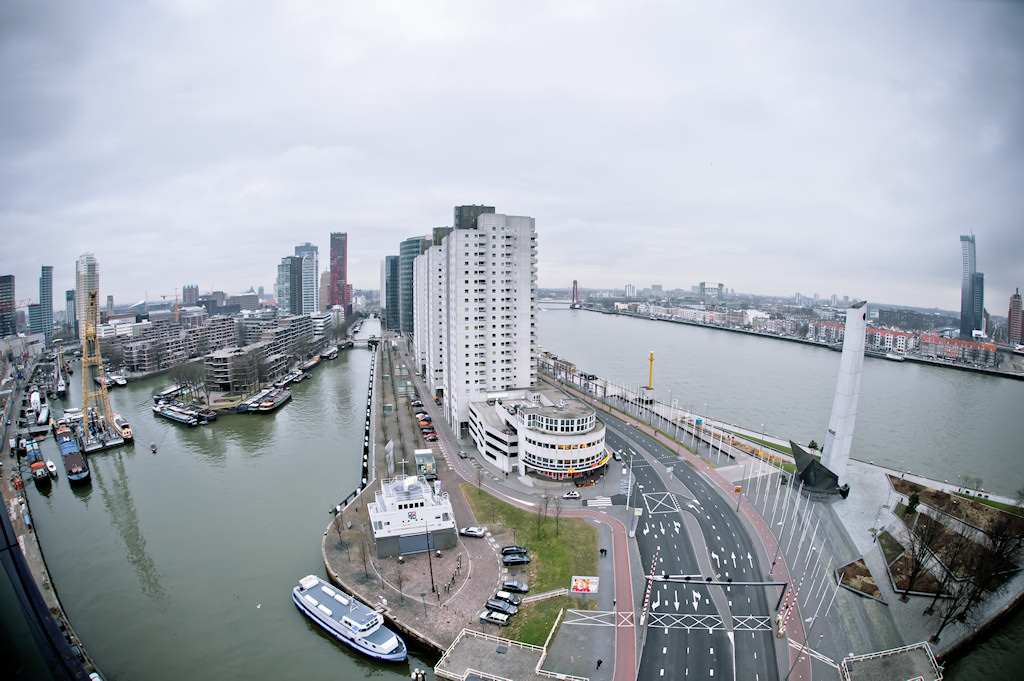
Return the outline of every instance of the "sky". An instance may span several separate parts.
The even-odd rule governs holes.
[[[702,281],[764,295],[845,295],[874,302],[960,310],[961,233],[977,236],[977,270],[985,273],[987,309],[1005,316],[1010,295],[1024,277],[1024,3],[983,1],[737,2],[396,2],[213,0],[6,0],[0,10],[0,274],[15,274],[18,299],[37,299],[40,265],[54,265],[54,307],[63,310],[63,291],[74,287],[74,262],[84,252],[94,252],[100,266],[100,295],[125,304],[172,294],[186,284],[233,293],[261,286],[272,292],[278,262],[306,240],[319,246],[321,270],[327,267],[331,231],[349,234],[349,280],[355,288],[378,289],[381,261],[405,239],[451,223],[454,205],[483,204],[537,219],[540,287],[623,288],[688,288]]]

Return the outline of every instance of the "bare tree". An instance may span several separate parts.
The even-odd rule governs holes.
[[[554,498],[554,512],[556,523],[556,537],[559,533],[559,518],[563,509],[564,499],[560,496]]]
[[[398,588],[400,594],[401,602],[404,603],[404,595],[403,588],[404,582],[403,563],[399,562],[397,567],[397,571],[395,577],[395,581]]]
[[[359,539],[358,542],[362,561],[364,569],[364,575],[369,578],[368,569],[368,542],[364,533],[360,532],[358,535]]]
[[[908,560],[907,579],[907,584],[900,597],[901,601],[906,603],[909,599],[908,594],[927,570],[927,566],[932,560],[933,553],[941,536],[950,536],[944,525],[935,518],[922,512],[917,514],[912,524],[908,529],[908,546],[905,554]]]
[[[549,506],[551,502],[551,496],[546,494],[541,496],[542,511],[537,514],[537,534],[538,540],[541,536],[541,524],[544,518],[546,517]]]
[[[476,468],[476,479],[478,490],[482,490],[482,482],[484,474],[483,467],[478,465]]]

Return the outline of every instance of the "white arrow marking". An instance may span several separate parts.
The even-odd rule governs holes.
[[[736,556],[734,552],[731,555],[732,563],[733,561],[734,568],[737,567],[736,562]]]
[[[680,603],[677,589],[674,593],[675,599],[674,604],[677,611],[679,610]]]
[[[693,606],[695,611],[696,611],[700,602],[701,598],[699,592],[694,591],[692,592],[693,598]]]
[[[749,551],[747,556],[750,564],[751,569],[753,568],[752,557]]]
[[[720,558],[718,554],[712,551],[711,556],[715,561],[719,568],[720,566]]]

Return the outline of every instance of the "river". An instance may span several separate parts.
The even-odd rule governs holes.
[[[319,542],[330,518],[327,510],[356,486],[360,471],[361,442],[370,352],[356,347],[317,367],[313,378],[297,386],[292,401],[271,415],[227,415],[209,426],[188,430],[151,414],[152,394],[169,383],[168,378],[141,381],[110,391],[114,409],[129,418],[138,444],[90,457],[92,485],[72,490],[62,476],[47,496],[27,486],[37,532],[56,588],[70,619],[107,678],[115,680],[377,678],[387,681],[409,678],[410,667],[424,668],[430,662],[414,654],[408,664],[383,665],[362,657],[321,634],[293,607],[289,589],[306,573],[324,574]],[[577,363],[580,369],[630,385],[647,384],[649,352],[655,352],[654,381],[659,397],[737,424],[803,440],[824,440],[840,355],[826,350],[707,329],[577,311],[557,310],[543,302],[537,327],[542,347]],[[1017,460],[1024,437],[1024,421],[1017,417],[1024,395],[1024,383],[949,370],[869,359],[865,366],[853,456],[954,480],[968,464],[994,492],[1011,493],[1023,482]],[[1022,662],[1018,642],[1024,639],[1024,617],[1018,616],[955,665],[946,678],[961,681],[1014,677]],[[45,454],[57,460],[57,447],[51,437],[41,443]],[[360,335],[379,333],[379,324],[368,320]],[[74,392],[70,404],[79,406],[81,392]]]

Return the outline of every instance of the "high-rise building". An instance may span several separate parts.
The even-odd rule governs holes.
[[[108,318],[112,317],[115,313],[115,309],[114,298],[112,295],[108,295],[106,301],[106,314]]]
[[[460,219],[456,208],[456,222],[464,227],[453,229],[415,260],[414,288],[415,318],[414,347],[417,363],[432,394],[441,396],[445,417],[458,433],[468,425],[469,404],[488,393],[536,386],[537,376],[536,304],[537,284],[535,219],[480,211],[474,221]]]
[[[275,293],[279,311],[285,314],[301,314],[303,309],[303,290],[302,283],[303,267],[303,258],[296,256],[285,256],[278,266],[278,272],[275,287]]]
[[[400,244],[399,265],[399,330],[403,335],[410,336],[414,333],[413,288],[413,264],[415,259],[431,245],[430,239],[425,236],[408,238]]]
[[[1024,319],[1022,319],[1022,299],[1018,289],[1011,295],[1007,318],[1008,320],[1008,344],[1012,346],[1023,343],[1024,333]]]
[[[66,322],[72,336],[77,337],[77,333],[78,325],[77,321],[76,298],[75,290],[66,290],[65,296],[66,308],[65,312],[66,316]]]
[[[980,311],[976,310],[976,295],[975,290],[976,276],[975,236],[971,235],[961,235],[962,257],[961,304],[960,338],[970,339],[973,335],[973,331],[977,328],[976,323],[980,316]]]
[[[302,258],[301,273],[302,303],[301,309],[292,313],[296,314],[303,313],[308,314],[318,312],[320,307],[319,296],[319,280],[318,247],[308,242],[295,247],[295,255]]]
[[[182,288],[182,306],[197,306],[199,299],[199,290],[198,286],[193,284],[194,285],[184,285]]]
[[[319,311],[322,312],[326,311],[330,306],[330,289],[331,273],[328,269],[320,274],[319,293],[320,306]]]
[[[99,289],[99,280],[98,263],[93,253],[83,253],[76,262],[76,282],[75,291],[77,328],[79,338],[84,337],[85,309],[89,296],[89,292],[94,291],[98,293]]]
[[[981,332],[986,336],[988,332],[987,313],[984,306],[984,274],[979,272],[975,272],[974,277],[973,296],[974,300],[973,305],[973,331]]]
[[[631,284],[625,284],[625,298],[636,298],[636,289],[635,285]]]
[[[16,333],[15,310],[16,312],[15,283],[15,279],[14,275],[0,275],[0,337],[5,337]]]
[[[400,331],[399,312],[399,255],[390,255],[385,257],[382,264],[381,287],[381,304],[384,309],[383,314],[384,329],[391,331]]]
[[[53,267],[44,265],[41,269],[41,274],[39,282],[39,300],[40,332],[43,333],[48,341],[53,337],[53,304],[52,287]]]
[[[333,306],[344,306],[346,316],[351,314],[351,301],[347,294],[347,232],[331,232],[330,237],[330,283],[328,305]]]

